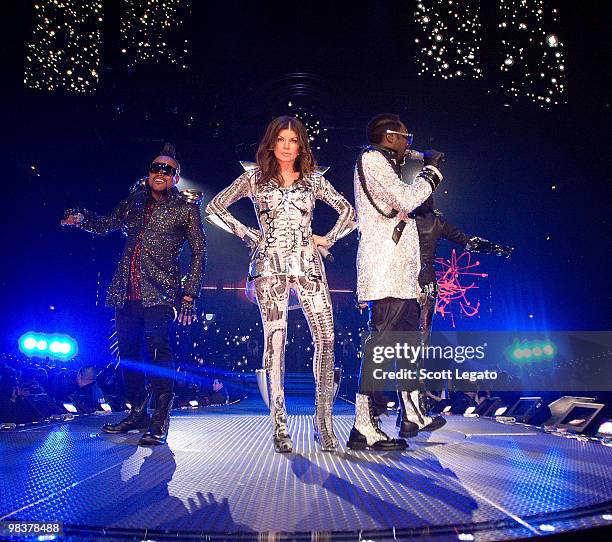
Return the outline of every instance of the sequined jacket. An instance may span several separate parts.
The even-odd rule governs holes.
[[[361,301],[370,301],[391,297],[401,299],[412,299],[417,297],[418,289],[418,277],[421,266],[418,230],[411,213],[432,194],[432,185],[428,178],[433,174],[441,178],[440,172],[431,166],[424,167],[411,185],[401,181],[399,166],[392,151],[372,147],[365,150],[360,157],[366,186],[376,206],[386,214],[392,214],[393,209],[397,211],[397,215],[390,218],[380,213],[370,202],[362,188],[356,163],[354,181],[355,198],[358,221],[359,241],[357,256],[357,298]],[[398,243],[393,241],[393,231],[401,220],[407,222]]]
[[[144,212],[150,193],[146,188],[138,190],[122,201],[107,215],[101,216],[87,210],[81,210],[84,218],[79,227],[88,232],[103,235],[119,229],[128,237],[120,260],[112,280],[106,299],[106,305],[112,307],[122,307],[125,302],[128,284],[131,257],[142,230],[142,245],[140,261],[140,283],[143,306],[174,305],[181,294],[197,298],[200,292],[205,256],[205,237],[198,203],[190,201],[174,187],[169,195],[157,201],[147,225],[143,231],[143,222]],[[181,285],[179,255],[185,240],[189,243],[192,252],[190,268],[186,280]]]
[[[306,178],[301,178],[288,188],[279,187],[277,181],[269,180],[262,184],[255,182],[260,174],[257,168],[242,174],[228,187],[215,196],[206,208],[206,217],[210,222],[243,239],[253,248],[249,269],[249,279],[280,274],[295,276],[306,276],[312,279],[325,279],[321,257],[315,247],[312,238],[311,222],[316,200],[322,200],[336,210],[340,216],[334,226],[325,236],[332,245],[354,229],[354,209],[344,197],[321,175],[315,173]],[[251,198],[256,214],[260,229],[249,228],[232,216],[227,209],[231,204],[243,197]]]

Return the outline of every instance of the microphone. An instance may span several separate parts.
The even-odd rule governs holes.
[[[408,149],[405,154],[404,157],[406,159],[420,161],[424,161],[424,152],[413,149]],[[441,161],[444,162],[445,158],[443,154]]]
[[[329,250],[321,246],[317,246],[317,249],[321,256],[327,261],[333,264],[334,260],[334,259],[333,255],[329,252]]]
[[[405,158],[411,160],[423,161],[424,159],[424,153],[420,151],[413,149],[408,149],[405,154]]]

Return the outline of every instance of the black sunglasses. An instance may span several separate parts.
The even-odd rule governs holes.
[[[169,164],[160,162],[152,162],[149,167],[149,173],[163,173],[164,175],[175,176],[178,172],[176,168]]]

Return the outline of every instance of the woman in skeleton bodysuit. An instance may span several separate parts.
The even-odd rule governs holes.
[[[354,209],[323,176],[315,172],[315,164],[304,125],[298,119],[284,116],[271,121],[255,155],[258,167],[244,173],[210,202],[206,209],[207,220],[240,237],[253,249],[248,276],[248,286],[253,288],[261,314],[265,342],[263,364],[266,374],[275,448],[276,452],[292,452],[292,442],[288,433],[284,394],[284,361],[288,303],[290,289],[296,293],[308,323],[315,345],[313,368],[316,385],[316,401],[314,421],[315,438],[325,451],[335,450],[339,444],[332,427],[334,331],[331,301],[322,260],[317,247],[327,248],[354,229]],[[311,223],[316,199],[322,200],[336,210],[340,216],[333,228],[323,237],[312,234]],[[233,217],[226,208],[242,197],[249,197],[253,203],[260,229],[248,228]]]

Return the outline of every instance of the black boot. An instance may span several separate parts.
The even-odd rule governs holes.
[[[422,393],[416,390],[410,392],[404,391],[400,392],[401,414],[401,419],[399,436],[405,438],[410,438],[415,436],[420,432],[430,432],[439,429],[447,423],[443,416],[429,417],[422,409],[421,403],[419,395]]]
[[[138,442],[143,445],[156,445],[165,444],[167,439],[170,420],[170,411],[172,407],[172,403],[174,398],[174,393],[165,393],[160,395],[157,399],[154,413],[151,419],[149,427]]]
[[[379,421],[375,412],[371,397],[358,393],[356,396],[356,415],[354,425],[349,436],[347,447],[354,450],[391,451],[403,451],[408,447],[406,441],[402,439],[395,439],[383,432],[379,425]]]
[[[148,393],[141,404],[136,404],[132,403],[131,409],[126,418],[115,424],[104,424],[101,430],[106,433],[111,434],[126,433],[132,430],[143,430],[147,428],[150,422],[150,418],[147,411],[147,406],[150,396]]]

